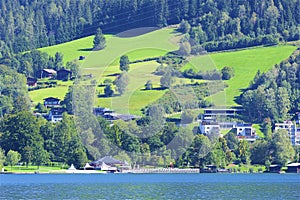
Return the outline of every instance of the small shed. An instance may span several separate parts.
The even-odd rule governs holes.
[[[289,173],[300,173],[300,163],[292,163],[288,165],[287,164],[287,168],[286,172]]]
[[[57,71],[57,79],[60,80],[66,80],[66,81],[70,79],[71,79],[72,75],[72,72],[70,70],[66,69],[62,68],[64,69],[59,69],[61,70]]]
[[[273,164],[275,165],[270,165],[269,170],[270,173],[277,173],[281,171],[282,166],[280,165]]]
[[[33,87],[37,86],[37,79],[36,78],[28,77],[27,78],[27,86],[32,87]]]

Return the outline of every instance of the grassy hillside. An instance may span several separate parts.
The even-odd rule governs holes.
[[[43,102],[43,98],[44,99],[50,96],[57,98],[63,99],[68,90],[69,86],[70,86],[74,83],[71,81],[66,82],[60,81],[58,81],[58,83],[57,87],[51,88],[42,89],[38,90],[31,91],[30,90],[29,95],[35,106],[38,102]]]
[[[64,53],[64,62],[70,61],[77,58],[81,55],[86,56],[85,60],[81,61],[81,70],[83,74],[93,74],[99,83],[108,78],[114,80],[117,74],[120,73],[119,66],[119,60],[120,56],[126,54],[131,61],[161,56],[167,52],[177,50],[178,48],[178,42],[182,35],[170,28],[147,32],[149,33],[138,35],[123,34],[114,36],[110,35],[106,36],[107,42],[105,50],[95,51],[91,50],[93,37],[89,37],[58,45],[41,49],[41,50],[53,55],[58,51]],[[203,71],[223,68],[225,66],[232,66],[235,71],[235,76],[231,80],[227,81],[228,87],[225,92],[214,95],[210,98],[213,103],[220,106],[231,106],[236,105],[234,101],[235,97],[241,93],[241,89],[246,88],[255,75],[258,69],[265,71],[286,58],[297,48],[295,46],[287,46],[263,47],[231,52],[224,52],[201,56],[191,57],[188,64],[180,70],[192,68],[196,71]],[[109,107],[114,109],[119,112],[125,113],[140,114],[140,109],[162,96],[165,91],[160,90],[144,91],[144,84],[150,79],[155,87],[159,88],[159,76],[155,76],[153,73],[159,64],[153,61],[141,63],[131,64],[129,73],[130,81],[127,92],[124,95],[111,98],[96,98],[95,105]],[[44,89],[30,92],[30,96],[34,102],[40,102],[44,98],[48,96],[63,98],[69,86],[62,84],[56,88]],[[190,79],[178,79],[175,83],[190,83]],[[98,87],[96,95],[103,94],[103,87]]]
[[[280,63],[284,59],[288,58],[297,47],[293,46],[289,46],[260,47],[252,49],[243,50],[239,51],[229,52],[216,53],[208,55],[194,57],[190,59],[190,63],[183,69],[191,68],[197,71],[201,69],[202,71],[209,70],[217,69],[221,69],[225,66],[230,66],[234,68],[235,72],[235,76],[231,80],[227,81],[229,87],[225,89],[226,93],[219,93],[211,97],[212,102],[220,106],[233,106],[237,104],[234,101],[235,97],[241,94],[241,89],[247,88],[250,82],[254,77],[258,70],[264,72],[268,70],[273,66]]]
[[[159,86],[159,81],[160,77],[151,73],[158,67],[158,63],[153,61],[149,62],[129,65],[131,68],[128,73],[129,77],[129,84],[126,92],[122,96],[118,96],[110,98],[104,98],[106,97],[99,98],[97,104],[103,106],[112,108],[118,112],[123,113],[141,114],[140,109],[145,106],[154,101],[163,95],[165,91],[159,90],[145,91],[144,88],[145,83],[149,80],[151,80],[153,84],[154,88]],[[109,71],[109,73],[105,72],[104,77],[108,77],[112,73],[116,72],[118,69],[115,71]],[[99,92],[103,95],[103,87],[101,87]]]
[[[104,68],[108,66],[118,64],[119,57],[125,54],[128,54],[130,60],[145,59],[143,58],[154,57],[162,55],[169,51],[177,50],[178,46],[176,45],[174,37],[181,35],[173,29],[169,28],[170,29],[162,29],[154,31],[144,34],[130,37],[130,35],[126,35],[126,37],[122,37],[126,34],[115,35],[117,36],[106,35],[106,48],[102,50],[98,51],[93,51],[92,47],[93,45],[93,36],[84,38],[66,43],[49,47],[39,49],[53,56],[56,52],[61,52],[65,55],[64,58],[64,62],[70,61],[76,59],[81,55],[85,56],[88,58],[81,62],[83,68]],[[140,29],[136,29],[136,33],[140,31]],[[129,54],[127,53],[132,52]]]
[[[149,31],[148,33],[139,35],[138,32],[143,32],[143,30],[137,29],[133,32],[129,33],[123,33],[119,35],[113,36],[110,35],[106,36],[107,43],[105,49],[98,51],[94,51],[91,49],[93,42],[93,36],[58,45],[39,49],[53,56],[57,52],[62,52],[64,55],[64,63],[76,59],[81,55],[86,56],[85,60],[81,61],[81,74],[93,74],[100,83],[107,78],[114,80],[119,71],[119,58],[124,54],[128,55],[130,61],[141,60],[147,58],[159,57],[167,53],[178,49],[177,40],[182,36],[172,28]],[[112,108],[119,112],[123,112],[125,113],[129,111],[134,114],[140,114],[140,108],[145,106],[154,101],[163,95],[165,91],[156,90],[150,91],[143,91],[144,85],[148,80],[152,81],[155,87],[159,86],[159,77],[152,74],[159,64],[155,62],[146,62],[146,63],[131,64],[129,73],[130,81],[127,92],[124,95],[112,98],[97,98],[96,103],[95,101],[96,106],[103,106]],[[47,96],[53,96],[63,98],[64,94],[67,90],[67,87],[58,87],[55,89],[46,89],[30,92],[30,96],[34,102],[38,102]],[[103,94],[103,88],[97,88],[98,93]]]

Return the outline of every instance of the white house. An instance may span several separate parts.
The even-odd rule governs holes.
[[[282,123],[275,123],[275,131],[279,130],[280,129],[286,130],[289,134],[291,133],[294,125],[292,121],[285,121]]]
[[[55,107],[51,109],[48,116],[48,120],[54,123],[61,121],[62,121],[63,117],[63,113],[66,112],[66,109],[58,107]]]
[[[220,127],[219,123],[215,122],[201,121],[199,127],[199,129],[200,133],[208,135],[207,134],[215,133],[220,134]]]
[[[275,131],[282,129],[287,131],[290,137],[292,145],[300,145],[300,126],[299,124],[295,124],[291,121],[285,121],[282,123],[275,123]]]
[[[252,124],[237,123],[234,128],[235,131],[236,129],[236,134],[239,140],[244,139],[251,142],[254,142],[257,138],[255,129],[252,126]]]

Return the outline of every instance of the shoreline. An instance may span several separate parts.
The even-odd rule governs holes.
[[[57,175],[62,174],[60,175],[71,174],[267,174],[265,173],[272,174],[287,174],[284,172],[237,172],[229,171],[223,172],[225,171],[211,172],[199,172],[199,169],[135,169],[133,170],[126,170],[119,172],[100,171],[90,170],[61,170],[45,172],[38,172],[40,171],[32,172],[0,172],[0,174],[24,175],[26,175],[45,174],[49,174]],[[295,173],[290,173],[293,174]]]

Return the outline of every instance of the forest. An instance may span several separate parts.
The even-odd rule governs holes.
[[[99,26],[106,33],[115,33],[133,28],[154,26],[162,27],[179,23],[183,20],[187,21],[190,26],[185,29],[196,44],[192,46],[202,45],[209,50],[214,50],[223,49],[227,46],[232,48],[249,46],[272,43],[279,41],[289,41],[299,39],[299,24],[300,6],[298,0],[254,0],[250,1],[246,0],[169,0],[145,0],[141,1],[135,0],[131,1],[127,0],[70,0],[49,1],[43,0],[39,1],[19,0],[1,0],[0,7],[0,58],[8,56],[10,54],[61,43],[85,36],[94,34]]]

